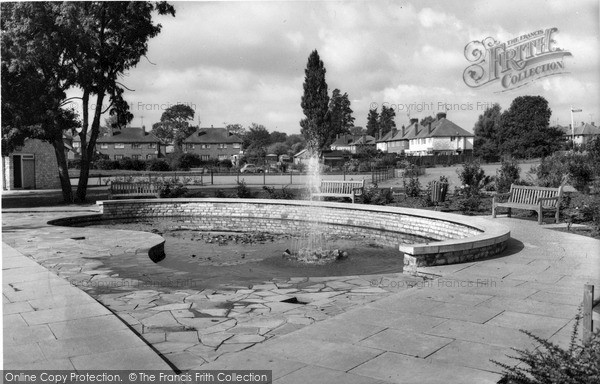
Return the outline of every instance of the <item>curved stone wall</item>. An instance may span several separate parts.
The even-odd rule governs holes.
[[[291,233],[306,230],[308,222],[315,224],[320,231],[345,235],[358,234],[369,237],[376,244],[397,246],[404,258],[405,267],[413,270],[420,266],[458,263],[495,255],[503,251],[510,236],[509,227],[480,217],[470,217],[424,210],[339,203],[285,200],[233,199],[149,199],[145,200],[115,200],[98,202],[103,214],[96,216],[82,217],[79,221],[87,221],[119,219],[135,219],[165,217],[177,217],[184,225],[199,229],[241,231],[266,231],[276,233]],[[52,224],[63,224],[58,221]]]

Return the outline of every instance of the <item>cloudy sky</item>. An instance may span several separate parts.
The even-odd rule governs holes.
[[[498,102],[505,110],[516,96],[541,95],[547,99],[553,112],[551,123],[570,124],[570,104],[584,111],[576,114],[575,121],[600,121],[599,10],[597,1],[536,1],[496,0],[471,2],[459,1],[388,1],[202,2],[175,2],[177,17],[156,17],[163,26],[162,34],[150,41],[148,56],[124,78],[125,84],[136,92],[128,92],[126,98],[135,117],[131,125],[149,127],[159,120],[164,108],[177,103],[187,103],[193,107],[202,126],[222,126],[226,123],[239,123],[246,126],[253,122],[265,125],[270,130],[299,133],[299,120],[303,117],[300,102],[307,58],[312,50],[317,49],[327,69],[329,92],[336,88],[349,94],[357,125],[365,126],[369,108],[387,103],[396,109],[396,123],[399,127],[408,122],[408,109],[412,118],[434,115],[448,104],[448,118],[464,128],[472,131],[474,123],[488,104]],[[481,88],[470,88],[463,81],[463,72],[471,64],[465,57],[465,45],[491,36],[502,43],[528,33],[554,27],[559,29],[553,35],[554,45],[573,54],[564,59],[565,73],[541,79],[504,93],[499,81]]]

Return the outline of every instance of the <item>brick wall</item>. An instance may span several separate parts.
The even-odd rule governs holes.
[[[61,189],[57,165],[56,156],[52,145],[37,139],[28,139],[20,150],[3,157],[3,167],[4,175],[3,180],[4,188],[8,190],[14,190],[14,175],[13,171],[14,167],[13,160],[13,155],[30,154],[34,154],[35,174],[35,189]]]

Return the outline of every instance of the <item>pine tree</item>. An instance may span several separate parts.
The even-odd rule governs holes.
[[[305,69],[304,93],[301,100],[301,106],[306,117],[300,121],[301,128],[301,132],[306,139],[309,150],[320,154],[320,153],[326,146],[330,136],[329,132],[330,128],[329,119],[330,121],[328,87],[325,78],[326,70],[322,61],[318,53],[315,49],[309,56],[306,71]]]

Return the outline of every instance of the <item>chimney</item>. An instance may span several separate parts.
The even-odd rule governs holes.
[[[595,122],[591,122],[591,125],[595,127]]]
[[[397,135],[397,131],[398,131],[396,127],[393,127],[392,129],[392,133],[391,138],[395,137]]]
[[[417,136],[419,132],[418,129],[418,123],[414,124],[414,132],[415,136]]]
[[[214,128],[212,124],[211,126],[211,129]]]
[[[410,119],[410,125],[417,123],[418,123],[418,118],[412,118],[414,119]]]
[[[406,128],[403,124],[402,126],[402,137],[404,137],[406,133]]]
[[[582,126],[586,125],[585,124],[582,120],[581,125]]]
[[[381,140],[382,136],[382,130],[383,129],[379,128],[378,133],[378,140]]]
[[[432,124],[430,121],[428,124],[428,134],[431,134],[432,132]]]
[[[436,116],[437,120],[439,120],[443,119],[447,117],[447,114],[444,112],[440,112],[439,114],[438,112]]]

